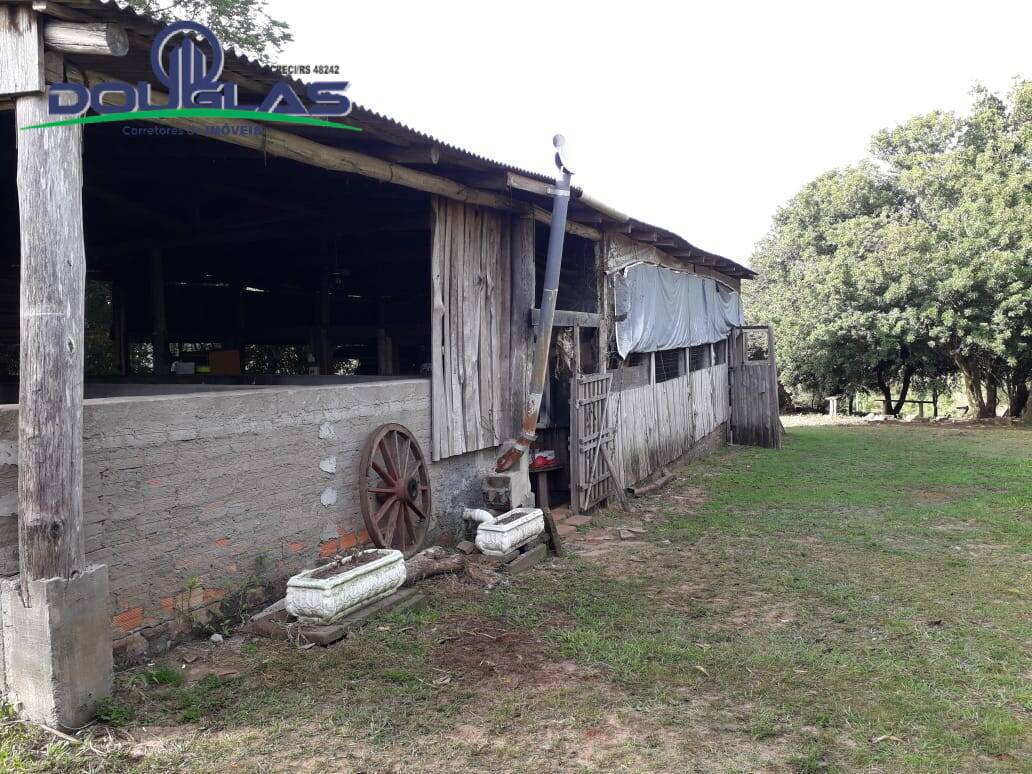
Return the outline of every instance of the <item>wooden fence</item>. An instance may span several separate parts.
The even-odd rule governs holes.
[[[728,419],[728,375],[726,363],[699,370],[662,382],[621,389],[619,371],[616,376],[608,409],[609,425],[616,424],[616,463],[625,486],[638,482],[685,454],[697,442],[706,436]]]

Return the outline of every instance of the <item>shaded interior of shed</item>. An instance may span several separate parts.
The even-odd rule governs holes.
[[[226,386],[347,381],[427,375],[430,361],[430,202],[427,194],[350,175],[325,171],[199,136],[135,134],[153,125],[138,122],[86,127],[84,211],[87,268],[86,353],[87,397],[174,391],[176,385]],[[0,169],[0,374],[3,402],[17,402],[19,233],[16,182],[16,134],[12,111],[0,112]]]

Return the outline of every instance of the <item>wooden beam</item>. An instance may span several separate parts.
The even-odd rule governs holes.
[[[560,327],[571,327],[576,326],[592,328],[598,328],[601,324],[601,314],[566,310],[555,310],[553,325]],[[538,327],[540,318],[540,309],[535,308],[530,311],[529,323],[533,327]]]
[[[80,23],[64,21],[46,21],[43,30],[43,40],[46,47],[58,52],[65,53],[120,57],[126,55],[129,49],[128,35],[124,28],[114,24],[104,23]]]
[[[42,93],[45,87],[43,48],[37,16],[29,4],[0,4],[0,96],[14,96],[26,94]]]
[[[542,196],[552,197],[553,182],[545,182],[509,171],[504,172],[505,184],[507,188],[520,190]]]
[[[85,257],[82,200],[83,170],[81,125],[19,132],[17,162],[18,206],[21,238],[20,343],[20,371],[18,445],[20,573],[23,597],[27,600],[30,581],[55,577],[72,578],[85,570],[82,498],[82,401],[83,397]],[[48,121],[47,98],[41,94],[19,97],[16,107],[17,126]]]
[[[218,134],[210,138],[253,149],[262,153],[333,171],[349,173],[438,195],[458,201],[509,211],[514,208],[507,196],[472,188],[446,178],[412,169],[378,158],[354,151],[324,145],[279,129],[263,126],[261,134]],[[156,123],[202,132],[211,123],[202,118],[178,118],[152,119]],[[85,76],[89,84],[122,80],[102,73],[87,69]],[[219,119],[221,125],[251,129],[258,126],[252,122],[233,119]],[[107,94],[104,99],[107,104],[122,104],[125,95]],[[152,97],[154,103],[167,104],[168,95],[154,90]]]
[[[566,226],[566,232],[593,241],[598,241],[602,238],[599,230],[568,220]],[[551,213],[539,207],[534,206],[532,209],[535,220],[546,225],[551,224]]]
[[[514,437],[520,426],[528,397],[531,367],[530,354],[533,350],[534,337],[525,322],[535,303],[536,278],[535,247],[535,220],[528,215],[512,216],[511,257],[510,353],[510,413],[506,426]]]
[[[651,243],[656,243],[660,238],[658,232],[651,230],[647,230],[633,229],[631,233],[632,238],[642,242]]]
[[[435,145],[425,147],[419,147],[390,149],[384,152],[384,157],[390,161],[406,164],[420,164],[437,165],[441,157],[441,151],[439,147]]]

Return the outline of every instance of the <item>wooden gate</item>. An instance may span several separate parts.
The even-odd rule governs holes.
[[[607,409],[613,378],[611,373],[587,374],[575,374],[571,380],[570,448],[571,510],[575,513],[583,513],[610,495],[615,484],[612,476],[611,467],[616,457],[615,440],[616,427],[607,425]]]
[[[773,330],[768,326],[744,326],[732,330],[729,340],[729,369],[731,428],[731,443],[770,448],[781,448],[783,431],[779,415],[777,380]]]

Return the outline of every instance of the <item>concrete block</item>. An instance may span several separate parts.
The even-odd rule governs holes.
[[[483,490],[485,502],[490,508],[506,511],[521,507],[533,507],[534,497],[530,483],[527,455],[523,455],[516,467],[504,473],[492,473],[485,476],[483,483]]]
[[[57,578],[30,582],[28,591],[32,606],[24,606],[17,578],[4,580],[0,586],[0,612],[8,698],[30,720],[63,729],[77,729],[92,720],[98,702],[110,694],[113,668],[112,644],[108,606],[109,592],[108,569],[102,565],[92,565],[74,579]]]

